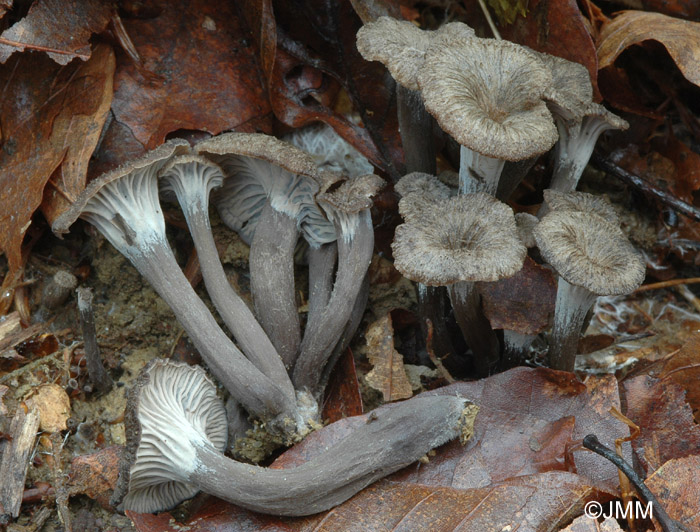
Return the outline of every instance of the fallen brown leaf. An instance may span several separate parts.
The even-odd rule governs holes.
[[[623,384],[627,408],[625,415],[640,427],[640,436],[631,441],[637,461],[645,473],[649,474],[658,469],[668,460],[700,454],[700,427],[694,421],[691,410],[684,397],[685,393],[681,387],[667,380],[657,380],[645,375],[625,380]]]
[[[66,422],[71,413],[70,399],[65,391],[61,386],[52,383],[39,386],[28,401],[29,404],[36,408],[39,413],[40,419],[40,430],[51,433],[58,432],[67,429]]]
[[[60,65],[66,65],[76,57],[85,61],[92,55],[89,40],[93,34],[102,32],[109,22],[113,8],[110,2],[98,0],[36,0],[24,18],[0,34],[0,63],[5,63],[12,54],[19,51],[30,50],[46,52],[50,58]]]
[[[85,495],[97,501],[102,507],[110,509],[109,500],[116,485],[118,473],[118,468],[122,447],[114,445],[88,455],[81,455],[74,458],[71,463],[71,471],[69,481],[69,491],[71,495]]]
[[[367,356],[370,362],[374,367],[365,377],[367,384],[373,388],[382,392],[384,401],[389,402],[412,397],[412,388],[407,376],[403,363],[403,356],[394,348],[394,333],[392,324],[391,313],[387,314],[369,325],[365,335],[367,346]]]
[[[111,96],[114,59],[110,46],[99,45],[88,62],[77,61],[63,68],[42,54],[30,53],[18,54],[0,68],[0,81],[3,96],[0,100],[0,124],[3,146],[0,157],[0,250],[5,252],[12,273],[21,267],[21,246],[24,235],[31,222],[31,216],[42,201],[46,183],[56,170],[53,189],[46,197],[47,212],[57,214],[62,204],[56,197],[64,192],[68,195],[73,194],[85,178],[85,170],[104,123]]]
[[[354,358],[351,350],[347,349],[337,362],[330,376],[326,389],[323,410],[323,420],[332,423],[346,417],[361,415],[363,411],[363,404],[355,367]]]
[[[700,85],[700,23],[688,21],[671,17],[658,13],[638,11],[623,11],[609,22],[602,27],[598,43],[597,51],[600,69],[611,66],[619,55],[629,47],[647,40],[654,40],[660,42],[666,49],[686,79],[696,85]]]
[[[574,520],[571,524],[560,532],[623,532],[616,520],[614,518],[610,517],[601,523],[594,519],[585,515]]]
[[[679,351],[665,361],[657,375],[663,382],[673,382],[685,389],[686,393],[686,399],[693,410],[696,422],[700,423],[700,334],[695,334],[683,345]]]
[[[659,503],[663,505],[670,517],[683,525],[685,530],[700,531],[700,488],[698,480],[700,479],[700,454],[669,460],[644,482],[648,488],[658,497]],[[657,530],[661,530],[658,523]]]

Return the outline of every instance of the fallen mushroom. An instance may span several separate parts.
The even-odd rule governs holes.
[[[415,461],[432,449],[460,435],[476,408],[463,398],[452,396],[421,396],[374,411],[366,422],[338,443],[301,465],[286,469],[268,469],[235,461],[224,456],[222,452],[226,444],[226,417],[223,405],[216,395],[216,388],[200,368],[163,360],[156,360],[144,369],[130,392],[125,420],[128,441],[122,457],[119,480],[111,502],[123,511],[155,512],[169,509],[201,490],[250,510],[278,515],[297,516],[313,514],[336,506],[373,482]]]
[[[158,198],[157,174],[171,157],[190,152],[189,144],[182,140],[172,140],[121,167],[100,176],[89,184],[65,213],[54,222],[53,229],[57,234],[65,233],[79,216],[96,227],[121,254],[125,255],[170,307],[215,376],[247,411],[265,422],[272,432],[277,431],[293,442],[308,431],[304,417],[298,410],[295,402],[274,382],[254,366],[238,349],[218,325],[206,306],[193,290],[176,261],[165,234],[165,224]]]
[[[500,359],[500,344],[481,308],[481,297],[476,286],[477,282],[492,281],[511,276],[521,268],[526,255],[526,249],[519,239],[513,212],[508,206],[485,193],[474,193],[454,197],[439,203],[431,201],[420,207],[421,220],[406,216],[411,220],[397,227],[392,245],[396,268],[409,279],[433,286],[447,286],[456,319],[467,343],[474,353],[477,370],[482,377],[493,372]]]
[[[586,315],[599,295],[617,295],[630,293],[643,282],[645,274],[645,263],[640,253],[635,250],[618,226],[611,223],[596,214],[572,211],[552,211],[539,222],[533,232],[542,256],[559,274],[554,320],[550,342],[549,358],[551,367],[568,371],[574,370],[578,342]]]
[[[436,39],[428,49],[418,75],[418,80],[426,108],[436,119],[443,130],[448,133],[461,145],[460,160],[460,194],[480,191],[495,195],[499,187],[499,179],[505,162],[526,160],[548,151],[557,140],[557,132],[550,113],[542,98],[552,82],[551,73],[533,52],[511,42],[459,37],[451,39]]]
[[[229,283],[218,255],[209,220],[209,199],[210,191],[220,186],[225,178],[222,171],[216,164],[200,156],[185,155],[172,158],[160,172],[160,186],[161,194],[175,194],[183,211],[196,248],[202,274],[209,294],[222,319],[231,332],[243,352],[260,371],[276,383],[287,395],[291,401],[295,401],[295,393],[284,364],[267,335],[246,304]]]

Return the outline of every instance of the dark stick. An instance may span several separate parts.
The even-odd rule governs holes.
[[[641,478],[627,462],[613,451],[600,443],[597,437],[593,434],[589,434],[583,438],[583,446],[608,460],[626,475],[637,491],[640,498],[646,503],[652,503],[654,516],[658,521],[664,532],[682,532],[675,521],[669,516],[653,494],[646,486]]]
[[[98,393],[106,393],[113,387],[113,382],[103,365],[97,340],[92,302],[93,296],[92,289],[85,287],[80,287],[76,290],[77,295],[80,323],[83,335],[84,347],[86,358],[86,364],[90,381],[92,382]]]
[[[594,152],[590,161],[595,167],[608,173],[629,184],[678,212],[694,219],[700,222],[700,209],[697,208],[652,185],[652,184],[638,176],[628,172],[602,156],[599,152]]]

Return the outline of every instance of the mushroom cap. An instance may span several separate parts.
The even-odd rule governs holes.
[[[530,213],[522,212],[515,214],[515,218],[519,237],[523,243],[528,248],[536,247],[536,242],[534,238],[533,231],[535,227],[539,222],[539,219]]]
[[[189,153],[191,148],[187,141],[180,139],[172,139],[158,147],[133,160],[126,163],[111,171],[104,173],[88,184],[75,200],[69,209],[56,219],[52,226],[53,232],[59,235],[67,232],[69,228],[86,210],[90,201],[106,186],[122,178],[141,173],[145,173],[155,176],[162,167],[172,156]],[[125,196],[129,193],[129,187],[127,183],[120,192]]]
[[[217,164],[200,155],[188,154],[174,157],[168,161],[159,173],[160,180],[159,185],[161,196],[170,201],[175,201],[179,189],[184,193],[185,187],[191,192],[203,194],[204,198],[208,199],[210,191],[221,186],[224,179],[223,171]]]
[[[549,150],[559,138],[552,117],[543,99],[545,92],[552,83],[552,73],[531,51],[511,42],[472,38],[468,39],[456,39],[451,43],[440,41],[430,46],[419,74],[419,82],[426,108],[436,119],[441,127],[462,145],[486,156],[508,161],[516,161],[536,156]]]
[[[539,52],[532,50],[552,72],[553,83],[550,90],[546,93],[545,98],[548,103],[553,114],[557,115],[566,120],[580,120],[585,113],[587,105],[592,102],[593,91],[588,70],[582,65],[551,54]]]
[[[392,247],[396,267],[406,278],[432,286],[444,286],[460,281],[493,281],[513,275],[521,268],[526,255],[526,249],[518,237],[515,219],[512,209],[486,193],[475,193],[450,198],[439,203],[431,202],[421,206],[421,218],[412,220],[397,227]]]
[[[162,359],[155,359],[144,368],[129,393],[125,418],[127,443],[121,458],[119,480],[111,503],[139,512],[153,512],[172,508],[184,500],[192,497],[200,490],[184,480],[195,466],[195,456],[194,445],[203,441],[223,452],[226,446],[228,433],[226,415],[223,403],[216,395],[216,388],[202,368]]]
[[[318,170],[311,156],[297,147],[269,135],[240,133],[226,133],[199,143],[195,147],[196,151],[219,164],[227,176],[222,187],[213,194],[212,200],[225,224],[240,235],[246,243],[251,244],[259,215],[269,197],[273,208],[295,219],[298,227],[312,247],[336,240],[335,230],[317,206],[314,197],[318,191],[317,179]]]
[[[539,222],[533,232],[542,256],[570,284],[583,287],[597,295],[616,295],[629,293],[641,285],[645,276],[645,264],[642,256],[632,245],[618,226],[607,221],[596,214],[573,211],[552,211]]]
[[[439,35],[464,38],[474,37],[474,32],[468,25],[458,22],[448,23],[436,31],[430,31],[422,30],[409,21],[383,16],[364,25],[357,33],[357,48],[363,58],[369,61],[380,61],[385,65],[397,83],[411,90],[419,90],[417,78],[418,72],[424,61],[425,54],[432,40]]]
[[[413,172],[402,177],[395,186],[395,191],[402,196],[399,202],[399,211],[404,220],[408,222],[421,220],[422,214],[421,209],[424,205],[434,203],[440,203],[450,197],[454,196],[455,192],[437,178],[429,174],[418,172]]]
[[[620,226],[620,220],[616,212],[608,199],[604,196],[575,191],[567,193],[552,189],[545,189],[543,193],[545,202],[551,211],[574,211],[586,213],[593,213],[603,218],[607,221],[617,226]]]
[[[587,105],[583,120],[585,125],[589,128],[594,128],[594,130],[599,130],[598,134],[610,129],[625,130],[629,128],[629,123],[625,120],[606,109],[603,105],[592,102]]]

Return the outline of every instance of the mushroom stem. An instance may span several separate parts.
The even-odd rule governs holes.
[[[537,156],[518,161],[506,161],[505,163],[498,183],[496,195],[497,199],[506,202],[522,181],[529,171],[534,165],[537,160]]]
[[[260,322],[289,371],[294,367],[295,358],[301,341],[300,323],[296,300],[294,280],[294,252],[298,234],[296,221],[288,215],[274,209],[268,200],[260,216],[251,245],[249,258],[251,286],[256,313]]]
[[[223,179],[217,167],[204,165],[200,162],[190,161],[171,166],[162,179],[166,180],[165,186],[173,190],[176,194],[184,214],[195,245],[203,277],[209,294],[217,310],[245,355],[260,371],[276,383],[285,393],[290,401],[295,401],[295,392],[284,365],[272,343],[250,309],[229,283],[220,260],[212,232],[209,217],[209,192],[207,172],[215,172],[219,174],[219,180]]]
[[[504,345],[500,368],[502,372],[522,364],[528,349],[536,337],[536,335],[525,334],[510,330],[504,330],[503,335]]]
[[[195,449],[195,466],[186,481],[198,486],[204,492],[253,511],[286,516],[300,516],[318,513],[340,504],[371,483],[413,462],[434,448],[456,437],[459,432],[459,421],[467,402],[463,398],[448,396],[426,396],[412,399],[371,415],[366,422],[328,450],[299,466],[287,469],[267,469],[238,462],[225,457],[202,437],[193,442]]]
[[[311,323],[317,321],[325,308],[332,292],[334,274],[337,257],[337,246],[335,242],[331,242],[317,247],[310,246],[308,251],[309,263],[309,291],[307,323]]]
[[[428,326],[426,320],[430,320],[433,328],[432,341],[432,349],[436,357],[444,362],[448,360],[447,364],[452,370],[456,369],[456,365],[452,363],[455,357],[449,357],[456,352],[450,338],[450,334],[446,326],[447,311],[446,304],[446,292],[444,286],[431,286],[416,282],[416,290],[418,307],[418,311],[421,318],[421,328],[424,338],[428,339]]]
[[[406,173],[421,172],[433,175],[436,174],[436,156],[432,133],[434,120],[425,108],[420,91],[409,89],[397,83],[397,111],[400,133],[404,154]]]
[[[191,287],[177,263],[165,239],[151,243],[151,254],[136,254],[131,258],[134,265],[171,308],[212,372],[230,393],[252,414],[265,420],[276,418],[283,423],[285,417],[299,423],[295,404],[279,386],[254,366],[236,347],[221,329],[207,308]]]
[[[113,387],[113,381],[103,365],[97,340],[93,307],[92,303],[93,297],[92,289],[85,287],[80,287],[76,290],[77,294],[77,303],[81,328],[83,335],[86,363],[89,378],[98,392],[103,394],[108,392]]]
[[[307,389],[316,396],[320,393],[321,375],[326,364],[350,319],[362,282],[370,263],[374,245],[374,235],[369,209],[363,209],[358,213],[349,217],[350,221],[347,226],[336,222],[336,229],[339,236],[337,243],[338,249],[338,269],[335,282],[331,296],[320,320],[308,323],[301,346],[300,353],[295,365],[292,379],[296,389]]]
[[[495,196],[498,189],[498,185],[501,173],[504,167],[505,161],[500,159],[489,157],[467,147],[462,145],[460,151],[459,188],[459,194],[466,194],[480,192],[484,192],[489,194]]]
[[[499,361],[500,355],[500,345],[498,339],[481,307],[481,297],[474,282],[462,281],[448,285],[448,291],[457,322],[467,343],[474,353],[475,366],[480,377],[486,377],[494,372]]]
[[[559,276],[554,319],[550,341],[549,353],[550,367],[566,371],[574,371],[578,343],[586,315],[597,299],[597,295],[586,288],[569,283],[563,278]]]

